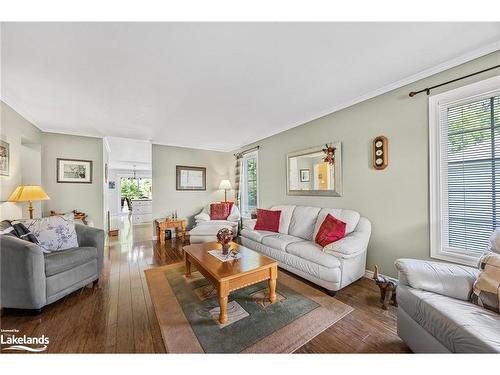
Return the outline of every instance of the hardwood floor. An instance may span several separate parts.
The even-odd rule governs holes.
[[[49,336],[48,353],[166,353],[145,279],[144,270],[153,267],[182,261],[182,241],[168,241],[161,246],[151,239],[152,228],[148,226],[126,226],[121,230],[119,239],[111,240],[105,250],[105,260],[103,272],[97,286],[90,285],[45,308],[39,316],[23,316],[15,315],[8,311],[3,311],[0,323],[2,329],[17,329],[21,335],[34,336]],[[338,292],[336,298],[353,307],[355,310],[299,349],[296,353],[406,353],[410,350],[396,335],[396,310],[392,305],[386,312],[380,308],[378,289],[371,280],[362,279]]]

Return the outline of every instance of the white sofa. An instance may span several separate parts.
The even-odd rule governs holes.
[[[210,211],[210,206],[204,207],[200,213],[195,216],[195,226],[189,233],[190,239],[190,243],[199,243],[216,241],[217,240],[216,236],[218,231],[223,228],[231,228],[236,235],[238,231],[238,224],[241,217],[240,212],[237,206],[233,204],[230,214],[226,220],[211,220],[209,213]]]
[[[271,210],[281,210],[279,233],[254,230],[256,220],[243,220],[243,228],[241,232],[241,244],[275,259],[279,262],[279,266],[325,288],[332,295],[340,289],[362,277],[365,273],[366,253],[371,231],[371,225],[368,219],[361,217],[359,213],[351,210],[288,205],[271,207]],[[345,237],[323,248],[315,243],[314,239],[321,225],[328,213],[347,224]]]
[[[479,273],[477,268],[448,263],[409,259],[399,259],[394,263],[398,271],[400,284],[397,289],[398,311],[397,328],[399,337],[416,353],[500,353],[500,315],[470,302],[473,285]]]

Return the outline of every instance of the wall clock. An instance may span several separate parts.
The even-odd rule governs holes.
[[[386,168],[388,164],[388,139],[384,136],[377,136],[373,141],[373,167],[378,170],[382,170]]]

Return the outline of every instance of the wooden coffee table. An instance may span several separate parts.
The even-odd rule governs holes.
[[[235,243],[231,243],[231,248],[236,249],[241,253],[242,258],[223,262],[207,252],[210,250],[221,249],[221,245],[215,241],[210,243],[194,244],[183,247],[185,253],[186,277],[191,277],[191,265],[194,265],[200,273],[212,283],[217,289],[220,308],[219,322],[223,325],[227,320],[227,306],[229,293],[238,289],[266,280],[268,280],[269,292],[269,302],[274,302],[276,298],[277,262],[270,258]]]

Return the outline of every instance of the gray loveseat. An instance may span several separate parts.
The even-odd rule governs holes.
[[[397,324],[398,334],[415,353],[500,353],[500,315],[469,302],[473,285],[477,277],[479,270],[475,268],[453,264],[410,259],[398,259],[395,264],[399,272],[400,285],[397,290],[398,310],[398,319]]]
[[[1,269],[0,304],[5,308],[32,310],[36,313],[40,312],[42,307],[54,302],[92,282],[97,283],[103,264],[104,242],[105,235],[103,230],[83,225],[75,224],[79,247],[47,254],[36,244],[12,236],[4,235],[0,236],[0,257]]]

